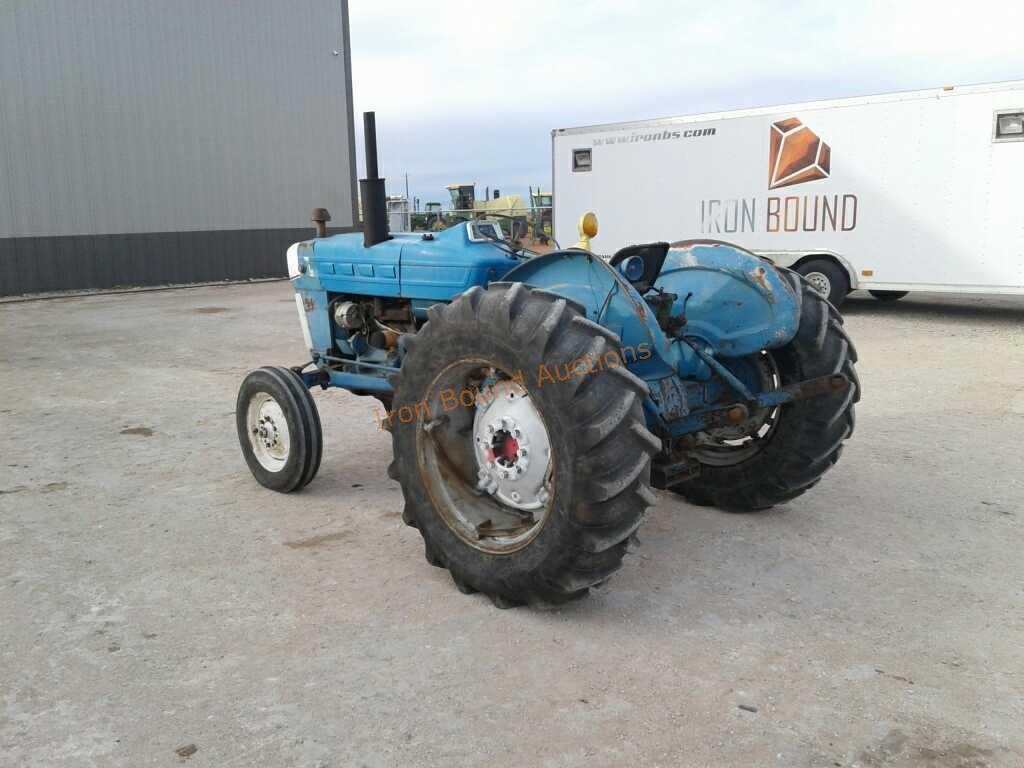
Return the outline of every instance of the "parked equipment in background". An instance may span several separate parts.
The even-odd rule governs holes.
[[[316,238],[293,245],[286,254],[302,331],[312,362],[292,368],[263,367],[244,378],[236,406],[237,431],[245,461],[260,484],[280,492],[297,491],[312,480],[320,465],[324,439],[311,388],[340,387],[382,402],[381,425],[390,431],[394,457],[387,474],[402,485],[404,521],[421,533],[429,563],[449,570],[460,591],[484,591],[498,605],[564,601],[582,596],[616,571],[654,496],[652,488],[668,489],[696,503],[734,510],[760,510],[792,499],[812,487],[836,462],[852,430],[859,387],[854,370],[856,355],[836,310],[804,279],[737,246],[704,239],[629,245],[608,258],[593,254],[590,240],[598,235],[597,217],[589,212],[579,220],[579,241],[571,248],[536,257],[509,245],[496,221],[468,221],[438,233],[390,234],[374,210],[384,199],[366,192],[384,185],[378,178],[372,113],[365,116],[368,178],[363,180],[365,233]]]
[[[470,211],[474,210],[476,201],[475,190],[475,184],[451,184],[446,187],[450,195],[451,209],[461,211]]]
[[[571,237],[577,211],[590,207],[602,211],[603,238],[614,248],[670,232],[693,232],[709,238],[726,238],[803,274],[837,307],[850,290],[865,289],[881,300],[895,300],[912,291],[1024,294],[1024,209],[1019,196],[1024,170],[1024,81],[990,85],[960,87],[558,130],[552,133],[554,180],[558,204],[554,217],[556,238]]]
[[[527,210],[520,195],[501,195],[500,190],[495,189],[492,197],[488,187],[484,200],[476,200],[476,183],[459,183],[446,186],[449,192],[451,201],[453,221],[473,219],[501,219],[505,230],[513,240],[521,238],[527,231]]]
[[[426,202],[423,211],[417,212],[412,215],[412,231],[439,231],[445,228],[446,225],[441,202]]]
[[[402,196],[389,196],[387,199],[387,205],[389,229],[393,231],[406,232],[412,231],[412,215],[408,199]]]
[[[529,190],[531,205],[531,217],[530,221],[531,233],[535,241],[546,245],[553,234],[552,211],[552,193],[539,191],[530,186]]]

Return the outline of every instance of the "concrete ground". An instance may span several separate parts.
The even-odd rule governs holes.
[[[390,438],[376,426],[377,401],[336,391],[316,393],[328,436],[323,469],[306,492],[281,497],[255,485],[237,449],[233,413],[237,385],[247,370],[267,363],[294,364],[304,359],[293,299],[287,282],[0,304],[0,424],[0,765],[7,766],[726,766],[1020,766],[1024,760],[1024,300],[918,297],[890,305],[852,298],[845,311],[860,352],[864,390],[856,433],[838,466],[808,495],[767,513],[745,516],[694,507],[663,493],[641,532],[642,544],[608,585],[585,600],[559,609],[497,610],[485,597],[459,594],[445,572],[426,564],[419,535],[400,521],[401,494],[386,474]]]

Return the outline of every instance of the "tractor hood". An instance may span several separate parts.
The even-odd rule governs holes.
[[[487,229],[488,222],[467,222],[437,233],[396,233],[379,243],[366,248],[362,234],[341,234],[298,243],[289,250],[289,272],[293,278],[299,275],[316,280],[322,290],[335,293],[445,301],[475,285],[483,285],[501,278],[520,261],[494,241],[492,231],[500,238],[500,230]]]

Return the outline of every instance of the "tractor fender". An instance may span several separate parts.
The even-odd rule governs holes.
[[[739,357],[787,344],[796,334],[800,316],[800,298],[785,275],[769,261],[739,246],[717,240],[689,240],[672,243],[654,288],[676,294],[671,313],[672,317],[686,319],[678,333],[683,336],[698,339],[709,346],[715,354],[724,357]]]
[[[603,259],[583,250],[569,249],[531,258],[507,273],[501,280],[521,283],[560,295],[581,305],[588,319],[608,329],[620,337],[625,364],[632,372],[645,379],[656,379],[674,374],[678,371],[679,353],[657,324],[653,311],[627,280]]]

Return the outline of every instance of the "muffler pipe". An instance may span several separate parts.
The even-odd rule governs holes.
[[[386,203],[385,180],[379,177],[375,123],[375,112],[364,112],[364,137],[367,178],[359,180],[362,208],[364,246],[369,247],[389,239]]]

